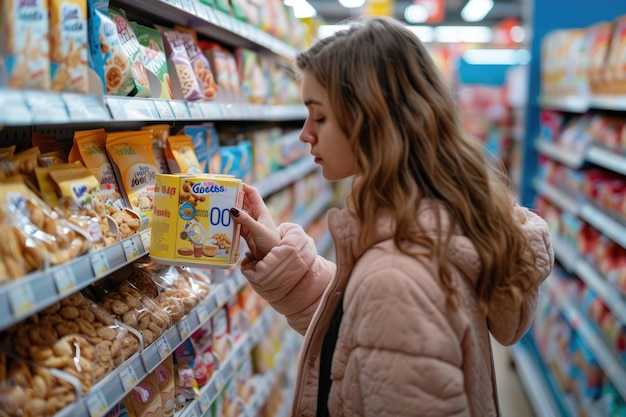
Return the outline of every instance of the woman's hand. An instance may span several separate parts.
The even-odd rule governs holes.
[[[280,235],[267,207],[257,189],[250,185],[244,184],[244,194],[243,211],[232,207],[230,210],[234,222],[241,225],[241,236],[246,240],[249,249],[253,257],[257,260],[263,259],[280,241]]]

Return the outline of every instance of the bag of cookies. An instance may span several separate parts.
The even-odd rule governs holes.
[[[203,100],[211,100],[215,98],[218,87],[214,77],[212,68],[209,61],[200,48],[196,31],[186,27],[176,26],[175,29],[179,32],[189,59],[196,77],[203,90]]]
[[[3,332],[3,347],[21,357],[38,365],[58,370],[70,375],[79,380],[82,393],[87,395],[96,383],[139,350],[139,339],[129,331],[116,323],[112,316],[108,314],[80,292],[76,292],[55,303]]]
[[[195,307],[200,301],[193,289],[194,284],[189,275],[183,272],[182,268],[170,265],[160,264],[152,262],[135,262],[133,265],[136,272],[133,282],[140,291],[149,297],[160,307],[168,313],[172,320],[173,325],[177,323]]]
[[[135,285],[130,282],[133,273],[132,269],[119,271],[115,276],[110,276],[106,282],[99,283],[98,287],[92,287],[91,290],[100,306],[122,324],[138,331],[142,337],[142,344],[144,348],[155,342],[172,324],[170,316],[149,297],[143,294]],[[115,284],[121,280],[120,285]]]
[[[71,376],[60,372],[53,372],[47,368],[29,363],[13,355],[0,352],[0,408],[4,417],[36,416],[45,417],[53,416],[66,407],[76,401],[81,394],[80,382]]]
[[[11,279],[17,279],[28,273],[47,267],[62,264],[90,250],[90,241],[83,233],[73,226],[51,209],[30,190],[19,176],[8,178],[0,180],[0,228],[3,238],[0,242],[0,252],[4,266],[0,268],[0,281]]]

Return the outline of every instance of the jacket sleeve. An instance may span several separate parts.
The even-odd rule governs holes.
[[[442,310],[442,302],[436,305],[433,299],[444,300],[440,289],[435,284],[428,288],[419,283],[420,279],[410,278],[431,275],[425,268],[409,271],[402,271],[390,262],[382,262],[352,289],[354,294],[346,296],[344,319],[348,332],[338,337],[353,338],[345,347],[351,351],[343,353],[347,356],[345,369],[341,369],[340,360],[333,364],[333,378],[346,378],[341,384],[341,400],[336,397],[330,401],[342,401],[345,408],[365,417],[409,417],[418,416],[457,417],[469,415],[468,403],[464,388],[464,379],[462,370],[463,358],[461,342]]]
[[[492,310],[488,318],[489,330],[496,340],[503,345],[510,345],[519,341],[529,328],[532,322],[538,299],[540,285],[548,276],[552,270],[554,262],[554,256],[549,229],[545,221],[535,213],[523,207],[519,206],[515,208],[522,222],[522,229],[528,238],[530,251],[534,252],[536,259],[536,266],[535,275],[530,278],[535,280],[537,285],[535,291],[527,296],[519,310],[513,310],[506,308],[511,304],[504,300],[496,304],[502,307]]]
[[[335,264],[317,255],[317,249],[312,238],[305,233],[301,226],[290,223],[285,223],[278,226],[281,237],[279,245],[274,248],[260,261],[253,260],[248,253],[241,263],[241,270],[250,283],[252,288],[278,312],[285,315],[290,326],[299,333],[304,334],[319,303],[323,293],[336,270]]]

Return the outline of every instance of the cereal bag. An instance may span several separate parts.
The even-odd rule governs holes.
[[[161,34],[158,30],[134,23],[132,23],[135,33],[140,44],[145,48],[144,51],[147,59],[146,68],[154,74],[158,78],[161,85],[161,89],[160,94],[152,93],[152,97],[158,97],[164,99],[173,99],[173,94],[171,84],[163,42]]]
[[[199,83],[194,71],[186,50],[185,41],[181,33],[175,30],[158,26],[159,31],[162,33],[164,46],[168,60],[168,67],[170,76],[176,76],[176,81],[172,86],[173,88],[174,98],[186,100],[196,100],[204,98],[204,90],[202,84]]]
[[[0,80],[5,80],[9,88],[24,89],[39,89],[46,90],[50,89],[50,66],[48,33],[49,27],[48,0],[1,0],[0,5],[0,62]]]
[[[50,42],[52,91],[65,91],[86,93],[88,88],[87,77],[87,19],[86,0],[50,0]]]

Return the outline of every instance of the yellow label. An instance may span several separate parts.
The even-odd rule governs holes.
[[[214,176],[209,174],[191,175],[175,175],[159,174],[156,179],[150,248],[151,257],[187,264],[202,264],[208,266],[229,266],[237,262],[239,254],[239,227],[233,223],[229,211],[231,207],[242,207],[243,201],[242,183],[240,179]]]

